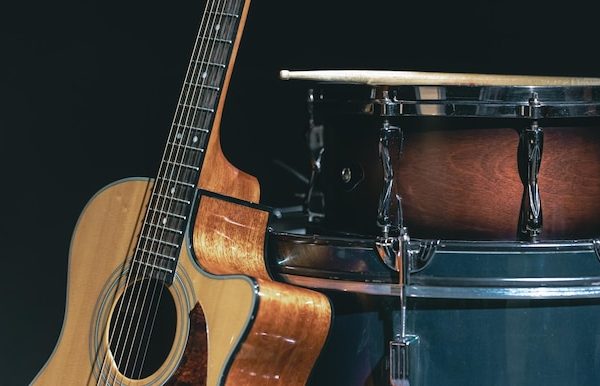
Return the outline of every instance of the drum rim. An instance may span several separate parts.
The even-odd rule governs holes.
[[[550,299],[583,299],[600,298],[600,277],[593,276],[533,277],[494,277],[475,279],[468,277],[431,277],[426,274],[419,277],[419,272],[425,271],[435,258],[436,250],[445,254],[452,253],[477,254],[490,256],[500,253],[523,255],[543,251],[553,254],[566,253],[570,254],[595,253],[595,258],[600,259],[600,239],[544,241],[535,243],[511,241],[414,240],[410,242],[420,252],[413,255],[408,283],[406,287],[406,295],[411,298],[482,299],[513,300]],[[308,266],[295,266],[294,260],[277,255],[274,245],[287,243],[295,248],[311,248],[315,246],[325,247],[328,251],[324,254],[329,257],[336,255],[335,248],[342,248],[367,250],[374,247],[374,240],[366,237],[329,237],[317,235],[303,235],[271,231],[270,236],[271,243],[269,257],[271,270],[284,281],[297,285],[319,289],[327,289],[390,296],[399,296],[403,288],[393,280],[385,279],[385,271],[394,272],[381,261],[381,272],[373,274],[370,281],[368,272],[357,276],[362,280],[352,280],[342,272],[330,271]],[[373,248],[372,255],[373,261],[378,261],[378,256]]]
[[[333,114],[354,115],[370,115],[386,117],[418,116],[508,118],[532,119],[591,118],[600,116],[600,86],[407,86],[377,86],[362,84],[336,83],[316,83],[308,92],[317,109]]]

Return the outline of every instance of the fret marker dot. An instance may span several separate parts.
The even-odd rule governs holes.
[[[198,136],[194,136],[193,138],[193,142],[195,143],[198,142]]]
[[[167,218],[165,218],[167,217],[163,218],[162,222],[164,226],[167,222]]]
[[[171,194],[175,194],[175,188],[172,188],[170,191]]]
[[[205,72],[202,74],[202,78],[205,79],[207,76],[207,72]]]
[[[220,24],[218,24],[215,26],[215,30],[218,31],[219,31],[220,27]]]
[[[182,133],[177,133],[176,137],[177,139],[181,139],[183,137]]]

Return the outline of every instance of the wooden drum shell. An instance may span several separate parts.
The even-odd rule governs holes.
[[[388,122],[402,129],[403,140],[402,149],[395,143],[390,149],[394,166],[394,189],[402,198],[404,224],[413,238],[467,240],[515,240],[519,238],[519,220],[524,190],[519,171],[519,133],[531,123],[526,119],[514,119],[418,117],[392,117]],[[540,240],[594,238],[600,234],[600,120],[596,118],[539,120],[544,133],[543,153],[538,180],[542,205],[543,225]],[[343,115],[330,111],[320,115],[325,130],[324,183],[326,228],[334,231],[374,235],[381,233],[377,223],[378,200],[383,188],[383,172],[379,151],[379,137],[384,118],[366,115]],[[349,184],[340,177],[343,169],[351,169],[353,177]]]

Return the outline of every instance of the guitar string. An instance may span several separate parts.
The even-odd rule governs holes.
[[[157,196],[153,196],[153,200],[149,208],[153,212],[148,214],[144,225],[146,228],[144,247],[138,252],[136,266],[132,268],[132,272],[135,268],[134,281],[139,281],[139,285],[136,291],[131,291],[131,295],[127,298],[128,304],[128,310],[133,305],[131,313],[125,312],[125,315],[132,315],[129,319],[123,321],[121,328],[127,325],[126,333],[122,342],[122,349],[120,341],[121,339],[122,329],[114,351],[117,355],[116,361],[116,372],[119,373],[119,369],[123,370],[121,374],[122,379],[128,368],[128,363],[124,368],[121,366],[127,348],[128,342],[130,347],[134,345],[136,341],[136,334],[131,338],[131,329],[137,313],[143,314],[145,302],[140,306],[139,298],[143,292],[143,280],[147,279],[148,283],[153,276],[153,267],[148,271],[152,254],[157,258],[157,254],[161,247],[161,241],[165,241],[164,234],[164,228],[161,235],[159,229],[158,212],[159,208],[163,210],[168,201],[166,199],[161,201]],[[163,159],[154,191],[162,195],[165,185],[169,189],[169,183],[165,180],[168,178],[172,181],[174,181],[168,173],[173,173],[173,168],[169,169],[169,163],[164,161],[172,159],[170,155],[174,148],[167,146]],[[169,139],[174,145],[176,142],[172,136],[173,130],[169,135]],[[161,279],[160,275],[156,275],[158,280]],[[139,324],[136,324],[136,333]],[[199,32],[202,34],[202,28]],[[130,288],[127,284],[126,288]],[[174,240],[169,239],[170,242]]]
[[[129,362],[133,347],[137,339],[137,334],[144,311],[152,280],[147,280],[140,284],[139,290],[136,294],[136,298],[133,309],[134,313],[129,323],[123,349],[117,366],[121,369],[121,365],[128,341],[130,342],[129,347],[130,347],[124,370],[129,369]],[[166,169],[165,175],[168,179],[162,181],[171,181],[174,185],[174,181],[179,181],[182,168],[175,163],[169,163],[173,158],[173,153],[175,150],[175,161],[179,160],[177,155],[182,148],[183,135],[177,135],[182,132],[180,123],[185,111],[180,109],[179,114],[179,121],[177,126],[172,128],[176,138],[171,138],[171,143],[177,145],[171,147],[170,151],[163,161],[165,161]],[[166,272],[154,268],[159,267],[158,260],[158,255],[154,248],[150,248],[150,252],[154,252],[154,259],[152,264],[144,266],[141,278],[155,278],[153,296],[148,308],[155,306],[153,303],[154,297],[159,281],[164,280],[166,276]],[[166,228],[159,225],[161,217],[155,210],[150,221],[150,226],[154,226],[153,234],[152,238],[156,240],[165,240]],[[213,1],[210,9],[211,15],[215,15],[212,21],[210,16],[205,28],[201,36],[209,35],[212,30],[216,18],[214,3]],[[168,199],[164,199],[160,206],[160,211],[168,213],[174,200]],[[191,88],[189,84],[185,92],[184,105],[192,106],[189,97]],[[131,328],[135,318],[135,329],[132,337],[130,340]],[[205,41],[202,41],[200,52],[206,52]],[[192,71],[191,80],[193,81],[194,77],[194,73],[198,67],[197,62]],[[152,253],[148,253],[146,261],[149,263]],[[143,334],[140,338],[139,344],[142,345],[144,341]],[[137,319],[135,316],[135,309],[139,309]],[[189,196],[189,190],[184,190],[187,196]],[[138,307],[140,303],[140,296],[142,296],[142,304]],[[172,196],[176,195],[174,192],[170,191]],[[135,373],[135,367],[130,370]],[[159,245],[155,245],[158,250]],[[161,283],[160,288],[164,288]],[[167,183],[167,189],[170,183]],[[182,244],[183,240],[179,240]],[[149,310],[145,312],[149,314]]]
[[[125,292],[129,287],[132,280],[134,281],[141,276],[139,276],[141,265],[144,261],[144,251],[152,251],[152,246],[157,239],[153,236],[144,239],[146,240],[142,243],[138,238],[138,244],[133,257],[135,261],[136,257],[139,261],[136,267],[133,260],[130,266],[127,280],[124,287],[123,299],[117,312],[117,319],[119,321],[123,305],[127,299],[127,305],[124,316],[128,314],[133,296],[131,291],[126,297]],[[117,356],[122,357],[119,353],[120,343],[122,337],[123,329],[126,321],[124,317],[123,319],[114,351],[113,358],[117,366],[116,370],[115,379],[116,380],[119,373],[120,357],[117,364]],[[142,235],[146,236],[145,232],[150,228],[153,223],[151,219],[155,216],[154,212],[150,217],[147,211],[144,221],[145,223],[142,227]],[[110,350],[110,346],[113,340],[116,327],[111,334],[107,348],[107,355]],[[157,183],[157,186],[154,187],[153,192],[157,192],[160,194],[162,190],[162,184]],[[150,209],[157,200],[157,196],[153,195],[150,204]],[[164,163],[162,163],[158,174],[159,178],[163,173],[163,169]],[[107,382],[110,382],[110,375],[113,367],[109,366],[109,373],[107,377]],[[163,161],[169,147],[167,146],[163,155]],[[207,13],[205,13],[202,20],[203,25],[205,20],[204,16]],[[199,29],[199,35],[202,31],[202,28]],[[126,338],[123,344],[126,344],[127,340]],[[135,275],[133,273],[136,268],[137,268]],[[197,40],[194,48],[195,49],[197,44]],[[147,247],[149,243],[151,247]],[[110,319],[106,322],[110,323]],[[169,137],[170,139],[171,134],[170,132]]]
[[[142,371],[146,358],[150,342],[154,328],[159,305],[164,291],[157,280],[155,281],[150,302],[151,305],[156,304],[152,317],[149,311],[145,316],[144,324],[141,335],[143,338],[151,316],[150,328],[143,355],[141,361],[140,367],[137,367],[140,345],[137,352],[132,369],[138,368],[138,374]],[[212,35],[214,32],[214,37],[207,36],[210,47],[210,52],[202,58],[201,63],[217,62],[213,57],[216,40],[219,35],[223,21],[223,14],[227,6],[226,0],[221,7],[220,0],[217,8],[220,10],[215,14],[220,15],[218,22],[213,24],[208,35]],[[186,104],[189,106],[201,105],[202,101],[204,83],[208,80],[208,76],[203,78],[202,85],[199,90],[193,89],[189,98]],[[186,164],[186,147],[178,147],[175,156],[175,164],[182,165]],[[194,127],[194,124],[198,109],[194,109],[192,116],[192,120],[189,119],[191,109],[188,109],[184,121],[186,127]],[[184,144],[190,144],[190,138],[197,138],[197,136],[193,137],[191,129],[187,133]],[[181,179],[181,173],[184,168],[180,166],[175,180]],[[145,296],[148,297],[148,291],[151,283],[148,281]],[[206,68],[198,73],[201,74],[208,70],[210,65],[208,63]],[[213,104],[218,101],[215,94],[214,101],[208,100]],[[154,298],[158,293],[158,300],[154,304]],[[208,116],[208,112],[205,112],[204,117]],[[197,80],[193,80],[196,85]],[[166,277],[166,272],[162,274]],[[181,151],[181,160],[180,157],[180,149]],[[140,314],[140,319],[143,317]]]
[[[218,56],[223,53],[228,53],[223,49],[218,47],[215,53],[216,40],[221,32],[229,33],[223,29],[223,15],[227,8],[228,2],[225,0],[219,12],[219,21],[211,28],[211,33],[214,33],[214,38],[207,40],[212,43],[209,54],[202,58],[202,62],[222,63],[218,60]],[[201,105],[205,83],[209,80],[208,75],[202,78],[202,82],[198,90],[194,89],[191,96],[189,105],[193,105],[196,97],[195,105]],[[198,109],[194,109],[190,121],[190,110],[187,111],[185,121],[186,126],[193,127],[198,114]],[[156,307],[152,316],[152,320],[150,324],[149,336],[151,337],[153,333],[157,314],[158,314],[158,307]],[[213,99],[208,93],[208,102],[214,106],[219,100],[219,93],[215,91]],[[145,363],[146,358],[150,341],[148,338],[142,359],[141,366]],[[157,293],[156,288],[159,284],[155,281],[155,287],[153,291],[151,304],[153,304],[155,294]],[[158,299],[156,304],[160,304],[162,297],[163,291],[158,290]],[[147,314],[142,335],[143,336],[147,324],[149,320],[150,314]],[[182,149],[182,163],[185,163],[185,148]],[[187,136],[186,141],[187,144],[192,136],[190,129]],[[214,124],[214,112],[208,121],[210,125],[211,119]],[[210,115],[204,113],[204,121]],[[226,67],[223,71],[223,77],[226,73]],[[139,367],[139,371],[141,372],[142,367]],[[206,71],[210,65],[208,63]],[[196,90],[199,94],[196,96]],[[204,73],[204,70],[199,73]],[[209,139],[207,134],[206,139]],[[200,83],[196,81],[195,84]],[[135,363],[137,364],[137,358]]]
[[[107,362],[110,362],[109,358],[110,354],[110,348],[115,332],[118,329],[114,328],[108,339],[99,374],[98,375],[97,385],[99,385],[100,380],[103,378],[104,368]],[[208,12],[206,11],[209,7],[208,1],[204,13],[194,47],[192,57],[193,59],[201,49],[202,43],[198,44],[203,32],[203,27],[205,23]],[[148,249],[148,242],[151,238],[146,238],[142,244],[142,238],[139,237],[134,255],[134,259],[142,245],[144,250],[152,250],[152,246]],[[126,282],[124,288],[123,296],[125,296],[125,291],[129,286],[131,282],[134,263],[132,260],[129,270]],[[164,184],[162,182],[153,188],[153,192],[158,192],[160,195]],[[112,365],[108,366],[109,371],[105,378],[107,385],[111,380]],[[123,305],[126,301],[121,301],[117,314],[117,321],[122,313]],[[185,86],[180,93],[178,106],[180,105],[185,90]],[[161,162],[161,166],[158,173],[159,179],[163,172],[163,168],[165,164]],[[190,61],[186,75],[186,80],[187,78],[193,63],[194,62]],[[164,149],[163,159],[165,159],[169,146]],[[122,324],[119,334],[119,341],[124,326]],[[111,319],[110,316],[107,321],[107,328],[110,323]],[[153,195],[151,202],[155,199],[160,196]],[[127,305],[129,309],[131,299],[131,295]],[[170,139],[173,131],[173,126],[169,134]],[[119,343],[117,341],[117,346],[114,351],[118,351],[118,347]],[[154,244],[154,242],[150,240],[150,245]],[[142,233],[145,227],[142,227]],[[138,274],[139,272],[139,263],[138,265]]]
[[[146,356],[148,347],[152,334],[156,317],[158,311],[158,307],[154,307],[154,312],[150,326],[149,338],[145,340],[146,345],[142,359],[141,366],[137,367],[140,345],[138,348],[132,369],[138,368],[139,373],[142,371]],[[192,88],[192,94],[189,98],[185,98],[188,100],[187,106],[195,105],[199,105],[202,100],[204,87],[204,83],[209,79],[204,78],[200,89],[198,95],[196,95],[196,90]],[[150,305],[159,304],[163,293],[162,286],[159,292],[157,289],[160,283],[155,280]],[[219,21],[216,25],[213,23],[214,29],[210,26],[210,31],[208,35],[212,35],[213,31],[216,37],[219,33],[219,29],[223,21],[223,11],[225,10],[227,3],[225,2],[222,7],[218,6],[216,7],[222,9],[216,14],[220,15]],[[213,42],[207,58],[205,55],[201,63],[216,62],[220,63],[220,61],[212,59],[216,43],[215,39],[210,40],[211,36],[207,36],[209,42]],[[174,160],[177,165],[184,164],[186,156],[185,147],[179,148],[177,148],[177,153]],[[190,110],[188,109],[185,115],[186,116],[185,121],[187,123],[186,127],[192,127],[196,117],[198,109],[195,109],[192,118],[191,123],[189,118],[190,114]],[[142,316],[146,315],[141,337],[145,336],[146,329],[149,321],[150,313],[143,314],[145,315],[140,314],[138,321],[138,327],[141,320]],[[146,282],[145,298],[147,298],[149,288],[151,284],[150,282]],[[181,172],[183,169],[181,166],[178,170],[177,177],[174,179],[179,181]],[[191,136],[192,136],[191,131],[188,131],[185,141],[188,143]],[[214,103],[218,101],[216,92],[212,101],[208,101]],[[153,301],[157,293],[158,292],[158,299],[156,303]],[[217,55],[226,50],[217,50]],[[205,113],[205,118],[213,118],[206,113]],[[206,74],[204,71],[208,69],[209,64],[207,64],[207,68],[200,72]],[[196,84],[198,84],[197,80],[193,79],[192,80]],[[180,148],[181,150],[181,160],[179,156]],[[162,276],[166,276],[167,275],[161,271]],[[129,368],[128,362],[124,368]],[[195,141],[198,136],[194,136]],[[136,331],[133,335],[137,334],[137,327]],[[199,69],[203,67],[195,67]],[[153,266],[157,266],[157,264],[153,264]],[[194,98],[197,101],[194,103]],[[145,309],[142,304],[142,309]],[[196,178],[198,176],[192,175]],[[157,257],[155,257],[156,262]],[[176,169],[171,170],[175,171]],[[169,157],[170,161],[171,157]]]

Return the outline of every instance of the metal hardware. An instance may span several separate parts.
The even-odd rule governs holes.
[[[402,294],[408,298],[489,299],[571,299],[600,298],[600,264],[598,254],[600,240],[541,242],[536,243],[516,242],[487,242],[424,240],[412,239],[406,244],[404,264],[394,269],[383,263],[378,252],[373,246],[375,240],[280,233],[274,232],[269,237],[269,257],[271,270],[286,282],[311,288],[320,288],[377,295],[398,296]],[[401,285],[400,269],[407,285]],[[514,263],[524,260],[528,261],[526,265]],[[473,273],[478,266],[481,274]]]
[[[380,237],[375,240],[375,247],[381,260],[389,267],[395,270],[397,266],[397,253],[399,250],[398,239],[391,237],[384,238]]]
[[[400,235],[398,239],[399,245],[396,260],[398,275],[399,293],[396,299],[401,309],[393,314],[392,322],[392,326],[395,338],[389,344],[390,384],[393,386],[410,386],[410,378],[413,372],[412,367],[417,366],[418,362],[412,359],[415,355],[410,348],[416,348],[418,343],[418,336],[407,334],[407,286],[409,282],[410,266],[411,257],[408,250],[410,239],[406,231],[406,228],[402,227]]]
[[[394,168],[391,151],[395,151],[402,152],[403,140],[401,128],[390,125],[388,120],[385,120],[380,133],[379,148],[379,153],[382,164],[383,174],[383,189],[380,195],[378,210],[377,222],[382,231],[381,236],[377,238],[375,245],[380,257],[390,268],[398,270],[402,266],[405,259],[408,263],[408,245],[410,238],[407,231],[403,223],[402,202],[401,198],[398,194],[394,194],[393,184],[394,174]],[[393,144],[397,144],[397,149],[392,149]],[[387,92],[384,92],[384,97],[388,99]],[[394,214],[390,213],[395,210]]]
[[[344,183],[349,183],[352,179],[352,174],[351,169],[346,167],[347,168],[343,168],[341,172],[341,178]]]
[[[411,359],[418,355],[417,351],[418,347],[419,337],[412,335],[408,335],[403,337],[399,337],[395,340],[390,342],[389,346],[390,368],[390,384],[393,386],[410,386],[409,376],[416,370],[412,368],[416,366],[417,362]]]
[[[313,211],[313,206],[312,202],[315,195],[315,189],[322,167],[322,159],[324,152],[324,139],[323,135],[324,129],[323,125],[316,125],[314,115],[314,92],[311,88],[308,92],[307,102],[308,124],[306,135],[307,144],[310,151],[311,171],[311,175],[303,204],[304,212],[308,214],[308,221],[312,222],[315,217],[324,217],[321,213]],[[324,209],[324,204],[322,199],[317,211]]]
[[[406,298],[457,299],[519,300],[529,301],[533,299],[545,300],[562,299],[600,299],[600,286],[594,285],[586,285],[547,287],[545,283],[528,283],[528,287],[470,287],[460,286],[465,284],[463,280],[457,279],[451,285],[445,286],[424,285],[416,284],[405,287]],[[383,296],[399,296],[402,287],[397,284],[385,283],[369,283],[301,276],[289,274],[279,275],[283,282],[308,288],[333,290]]]
[[[414,116],[471,117],[509,118],[520,119],[524,118],[535,119],[589,117],[600,117],[600,86],[548,87],[526,87],[522,86],[508,87],[474,86],[428,86],[430,96],[426,99],[421,98],[422,86],[376,86],[349,84],[322,84],[318,86],[324,96],[314,103],[325,105],[330,104],[338,114],[349,114],[372,115],[387,117]]]
[[[542,128],[538,126],[538,122],[534,120],[529,127],[524,130],[521,134],[521,141],[519,149],[519,165],[521,177],[524,187],[523,199],[521,209],[519,227],[521,236],[531,241],[536,241],[542,230],[542,207],[538,181],[538,177],[542,159],[543,147],[543,132]]]
[[[539,119],[543,117],[541,109],[542,106],[539,100],[539,96],[537,92],[533,92],[531,97],[528,101],[528,105],[521,106],[521,112],[522,117],[532,119]]]
[[[391,146],[393,142],[398,143],[398,152],[402,152],[402,143],[403,141],[401,128],[390,125],[386,119],[380,132],[379,149],[379,153],[382,164],[384,185],[379,201],[377,221],[382,230],[382,236],[385,240],[390,234],[398,235],[403,225],[401,206],[401,196],[393,194],[394,165],[392,164]],[[395,216],[391,216],[392,202],[395,197],[397,205],[397,212]]]
[[[378,237],[375,241],[375,247],[381,260],[390,268],[399,272],[404,268],[402,267],[408,268],[412,265],[411,258],[415,251],[413,248],[415,247],[414,242],[411,246],[411,241],[406,228],[402,227],[400,230],[400,235],[396,237]],[[416,251],[419,251],[418,245]]]
[[[378,100],[381,108],[380,116],[393,116],[402,115],[403,113],[402,109],[403,105],[399,104],[397,100],[390,98],[389,91],[384,89],[382,92],[382,98]]]
[[[403,223],[402,203],[401,196],[395,193],[393,188],[394,166],[391,152],[393,143],[397,143],[398,147],[397,152],[402,153],[403,139],[401,129],[390,125],[386,119],[380,132],[379,153],[382,162],[384,185],[383,190],[380,196],[377,221],[382,230],[382,234],[377,240],[375,244],[381,259],[389,266],[398,272],[399,295],[396,299],[400,309],[393,314],[392,327],[395,338],[389,344],[389,379],[392,386],[410,386],[409,377],[411,373],[411,360],[410,347],[417,347],[418,337],[411,335],[407,335],[406,329],[407,319],[407,303],[406,288],[409,278],[411,257],[409,251],[410,238],[407,230]],[[389,102],[389,96],[385,90],[384,99]],[[395,204],[396,215],[390,214],[394,209],[393,204]]]

